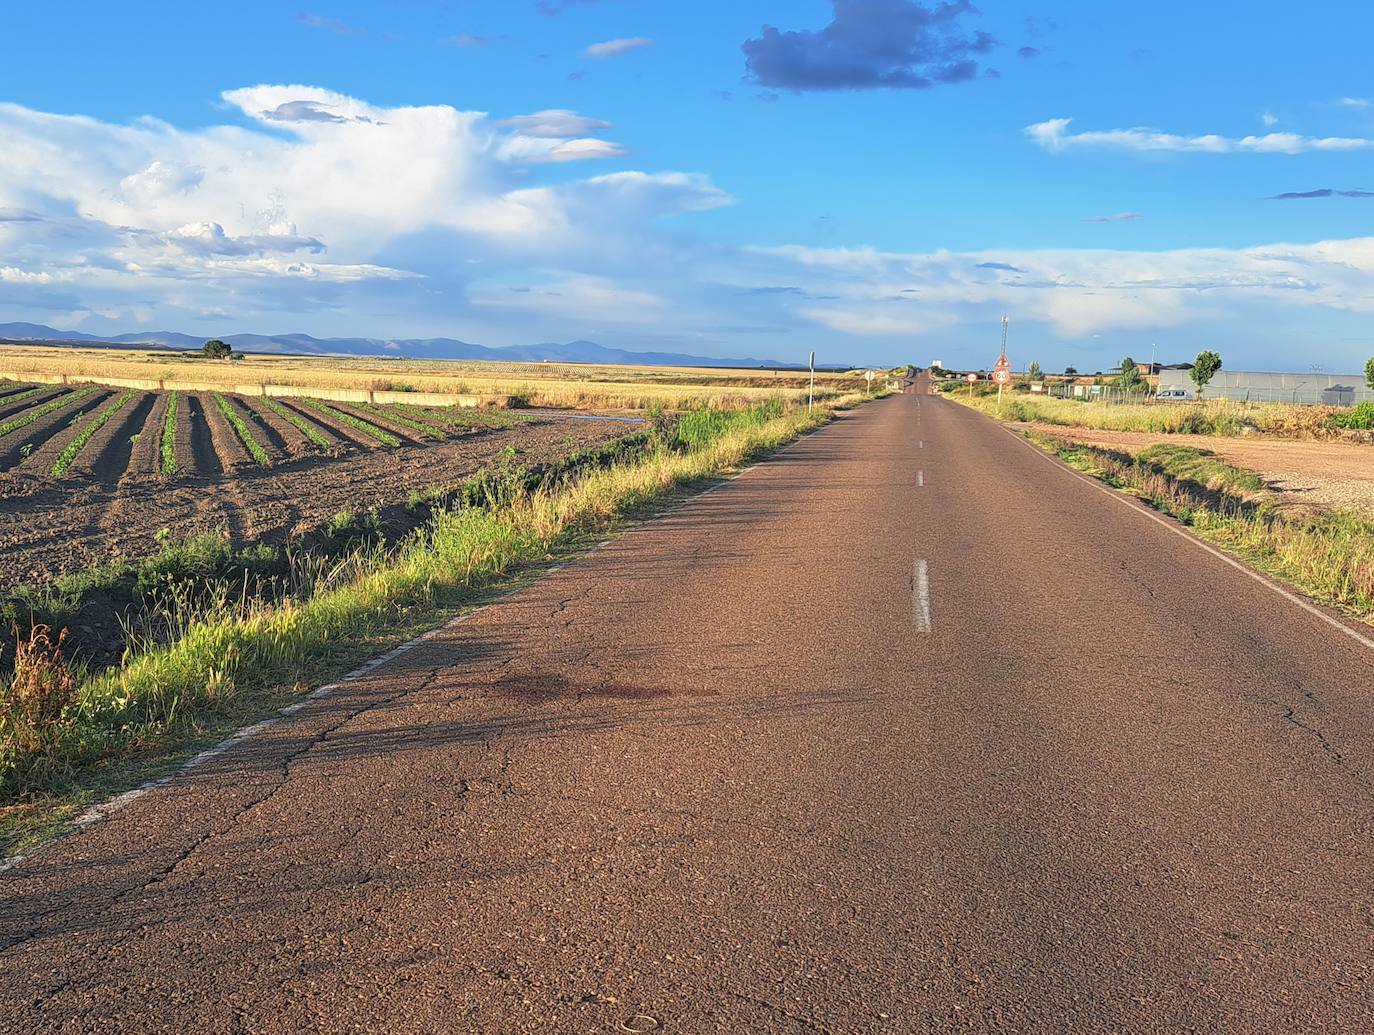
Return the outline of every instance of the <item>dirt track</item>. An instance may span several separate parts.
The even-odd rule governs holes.
[[[272,459],[269,467],[257,465],[210,395],[183,395],[176,437],[177,476],[159,476],[161,427],[168,397],[139,392],[85,444],[65,477],[53,478],[49,472],[54,460],[78,432],[74,416],[95,414],[119,395],[106,389],[73,402],[0,440],[0,594],[12,584],[41,582],[56,574],[123,557],[143,556],[156,550],[155,536],[165,527],[175,539],[200,531],[224,529],[238,542],[279,541],[318,525],[340,510],[403,505],[412,491],[456,484],[514,447],[518,464],[536,464],[554,460],[576,449],[620,437],[634,428],[623,423],[536,417],[510,427],[449,428],[442,441],[379,415],[339,405],[336,410],[380,427],[402,439],[402,446],[389,448],[324,413],[304,405],[286,407],[331,439],[328,451],[311,445],[299,429],[255,400],[229,400]],[[8,416],[55,399],[58,393],[47,393],[10,408]]]

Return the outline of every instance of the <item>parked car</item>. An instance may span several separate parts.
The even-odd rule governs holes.
[[[1191,390],[1184,388],[1162,389],[1156,393],[1156,399],[1175,401],[1192,399],[1193,397]]]

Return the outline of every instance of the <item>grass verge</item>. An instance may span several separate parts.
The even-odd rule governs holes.
[[[1094,447],[1048,435],[1026,432],[1027,439],[1075,468],[1138,498],[1189,527],[1198,537],[1240,557],[1258,569],[1363,622],[1374,625],[1374,515],[1352,510],[1310,511],[1281,505],[1268,490],[1258,474],[1227,464],[1208,451],[1177,445],[1158,445],[1134,454]]]
[[[239,412],[226,397],[215,392],[212,397],[217,407],[232,427],[236,434],[255,462],[264,467],[270,466],[270,458],[262,444],[254,436]]]
[[[538,488],[486,497],[486,504],[437,510],[427,525],[392,548],[364,548],[332,566],[305,597],[272,602],[228,601],[200,617],[184,621],[174,641],[131,650],[122,666],[86,679],[64,680],[61,659],[30,638],[0,694],[0,846],[11,853],[47,834],[94,798],[173,766],[191,748],[301,692],[346,671],[359,661],[438,623],[535,571],[549,559],[575,551],[684,487],[720,475],[825,423],[832,409],[790,410],[771,402],[689,422],[689,440],[662,428],[651,445],[607,466],[545,479]],[[841,399],[834,408],[861,401]]]
[[[1365,428],[1364,415],[1358,407],[1348,412],[1335,407],[1213,400],[1204,402],[1121,404],[1058,399],[1015,392],[1005,394],[999,410],[996,394],[949,389],[948,397],[1001,420],[1125,432],[1226,436],[1259,433],[1289,438],[1350,438],[1349,429]]]
[[[74,439],[63,449],[50,468],[50,474],[56,478],[64,475],[89,440],[123,408],[138,392],[130,390],[120,395],[86,422]]]

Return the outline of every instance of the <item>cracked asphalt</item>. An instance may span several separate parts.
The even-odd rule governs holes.
[[[0,1031],[7,1032],[1273,1032],[1374,1032],[1374,684],[1371,652],[1224,563],[1033,452],[986,419],[949,401],[913,393],[859,409],[759,466],[440,633],[0,875]],[[926,561],[928,613],[912,573]]]

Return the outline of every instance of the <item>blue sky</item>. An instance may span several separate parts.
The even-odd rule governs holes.
[[[1105,369],[1125,354],[1181,359],[1216,346],[1232,367],[1358,369],[1374,350],[1374,81],[1364,49],[1374,34],[1374,11],[1356,3],[1291,5],[916,4],[913,0],[811,0],[673,3],[666,0],[395,1],[297,6],[245,2],[213,10],[152,3],[8,5],[0,104],[0,318],[98,332],[158,329],[459,337],[491,345],[586,338],[626,348],[795,359],[812,347],[833,361],[989,363],[1003,310],[1011,315],[1014,360]]]

